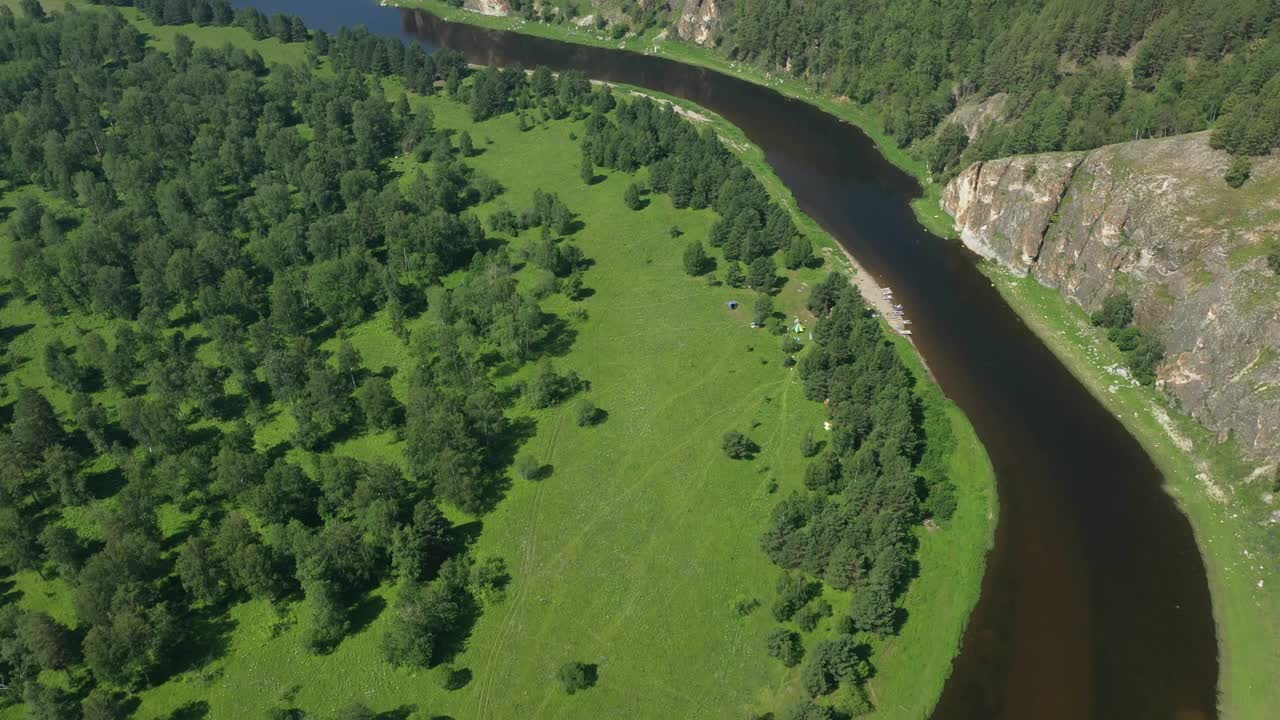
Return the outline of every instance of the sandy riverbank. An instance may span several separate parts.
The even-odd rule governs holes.
[[[851,281],[859,291],[866,303],[884,319],[891,329],[901,335],[903,330],[911,330],[909,325],[903,325],[901,320],[894,318],[894,299],[886,296],[884,292],[885,288],[846,250],[841,248],[842,253],[852,268]],[[828,256],[834,251],[830,248],[823,248],[822,253]],[[911,335],[903,335],[904,339],[912,343]]]

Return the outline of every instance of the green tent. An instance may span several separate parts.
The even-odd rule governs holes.
[[[791,331],[796,334],[802,334],[805,330],[804,326],[801,323],[798,318],[796,318],[791,328]]]

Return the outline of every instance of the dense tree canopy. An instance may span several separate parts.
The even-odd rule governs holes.
[[[928,155],[936,173],[955,165],[963,150],[965,161],[1026,152],[1092,148],[1110,142],[1214,128],[1213,143],[1239,154],[1262,154],[1280,144],[1280,12],[1272,0],[1236,0],[1208,3],[1180,0],[1016,0],[994,3],[971,0],[877,0],[870,2],[763,0],[738,0],[727,13],[719,47],[731,57],[787,71],[810,80],[831,92],[872,106],[901,145],[929,138],[959,100],[1010,93],[1013,122],[981,136],[968,150],[953,128],[943,132]]]
[[[411,91],[430,94],[444,80],[477,116],[510,111],[538,98],[569,114],[588,101],[606,107],[580,75],[530,85],[522,73],[481,73],[473,80],[459,57],[356,31],[311,32],[295,18],[238,10],[219,0],[138,0],[137,6],[159,24],[237,24],[259,37],[308,43],[309,62],[268,69],[254,50],[198,47],[179,33],[170,54],[147,47],[136,28],[112,10],[58,13],[49,18],[0,16],[0,178],[17,188],[6,269],[11,292],[55,317],[93,317],[92,330],[74,330],[45,346],[37,361],[58,392],[71,396],[70,412],[50,402],[51,390],[16,385],[0,434],[0,566],[68,581],[81,627],[75,635],[46,615],[7,605],[0,615],[0,681],[17,690],[37,716],[69,717],[80,712],[78,697],[34,681],[41,671],[86,665],[85,716],[118,716],[123,700],[105,686],[134,690],[156,684],[182,668],[182,647],[200,621],[246,598],[304,602],[307,649],[326,653],[342,642],[364,597],[380,582],[402,581],[383,649],[395,664],[429,665],[450,654],[484,602],[497,602],[508,579],[500,557],[472,565],[439,506],[442,501],[474,513],[490,509],[511,454],[505,411],[514,398],[494,389],[488,365],[535,360],[554,317],[517,286],[506,244],[489,238],[469,208],[502,189],[461,161],[476,151],[468,135],[455,145],[426,109],[385,94],[379,76],[397,74]],[[573,214],[554,193],[540,193],[511,229],[544,228],[540,263],[580,285],[587,258],[558,236],[577,230]],[[384,315],[414,360],[411,366],[374,374],[347,338],[352,328]],[[334,442],[364,432],[389,432],[404,441],[405,466],[333,456]],[[561,402],[583,384],[572,371],[535,374],[530,403]],[[191,516],[169,553],[158,513],[165,506]],[[88,538],[65,511],[89,504],[100,533]],[[261,430],[276,416],[291,429],[267,448]],[[419,163],[407,178],[392,170],[389,160],[404,152]],[[120,482],[90,482],[91,463],[102,478],[118,472]]]

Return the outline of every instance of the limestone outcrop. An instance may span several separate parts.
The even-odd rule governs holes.
[[[1280,280],[1266,259],[1280,241],[1280,153],[1254,160],[1253,177],[1240,189],[1230,189],[1222,179],[1231,158],[1209,146],[1208,133],[1193,134],[1119,144],[1088,151],[1012,157],[973,164],[946,186],[942,205],[955,218],[963,242],[976,252],[1055,289],[1091,312],[1112,292],[1126,291],[1135,303],[1135,322],[1160,334],[1166,345],[1166,359],[1158,371],[1158,384],[1199,421],[1225,438],[1229,432],[1255,458],[1280,458]]]

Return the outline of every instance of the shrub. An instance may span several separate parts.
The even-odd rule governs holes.
[[[737,431],[729,431],[723,436],[722,447],[727,456],[732,459],[749,459],[759,450],[759,446],[747,436]]]
[[[639,185],[635,183],[630,183],[624,191],[624,201],[627,207],[633,211],[642,209],[643,205],[643,201],[641,195],[641,189]]]
[[[796,269],[807,266],[813,261],[813,254],[812,243],[807,237],[801,236],[797,236],[791,242],[785,254],[785,264],[788,269]]]
[[[697,241],[689,243],[684,252],[683,259],[684,268],[686,273],[691,276],[699,276],[705,274],[709,268],[710,262],[701,243]]]
[[[739,596],[734,600],[733,609],[735,614],[744,617],[750,615],[761,604],[756,598],[744,596]]]
[[[1132,321],[1134,314],[1133,303],[1126,293],[1116,293],[1108,296],[1104,301],[1102,307],[1090,317],[1094,325],[1113,329],[1126,327]]]
[[[467,673],[456,669],[451,663],[443,663],[433,668],[431,673],[437,686],[446,691],[451,691],[459,689],[462,685]]]
[[[588,400],[582,399],[576,404],[575,408],[576,420],[578,425],[584,427],[594,425],[599,419],[601,412],[595,404]]]
[[[937,482],[929,485],[928,494],[923,503],[924,512],[936,520],[944,522],[951,519],[954,514],[957,505],[956,490],[955,485],[948,479],[944,478]]]
[[[821,442],[816,440],[812,430],[806,431],[801,447],[802,456],[807,458],[812,457],[818,453],[822,446]]]
[[[799,664],[804,652],[801,638],[799,634],[784,627],[778,627],[771,631],[766,639],[768,655],[781,661],[785,667],[793,667]]]
[[[816,703],[811,700],[805,700],[789,708],[784,716],[784,720],[833,720],[835,716],[830,707]]]
[[[1249,158],[1241,156],[1234,158],[1224,175],[1224,179],[1231,188],[1240,188],[1251,176],[1252,168],[1252,164]]]
[[[516,469],[519,475],[526,480],[537,480],[540,474],[542,465],[533,456],[526,454],[518,456],[515,463]]]
[[[777,586],[778,597],[772,607],[772,611],[776,620],[783,622],[792,618],[798,610],[821,591],[821,584],[806,579],[803,575],[784,573],[779,579]]]
[[[504,560],[499,557],[489,557],[475,564],[471,570],[470,581],[473,594],[485,604],[494,604],[502,602],[505,598],[505,589],[510,580]]]
[[[559,669],[557,677],[562,689],[567,693],[571,695],[579,691],[589,688],[594,685],[596,680],[594,667],[580,662],[575,661],[566,663]]]
[[[833,609],[829,602],[822,600],[818,600],[807,605],[798,612],[794,618],[798,626],[805,632],[812,632],[823,618],[828,617],[832,614]]]
[[[354,702],[340,709],[337,715],[337,720],[373,720],[376,716],[371,709],[362,703]]]

